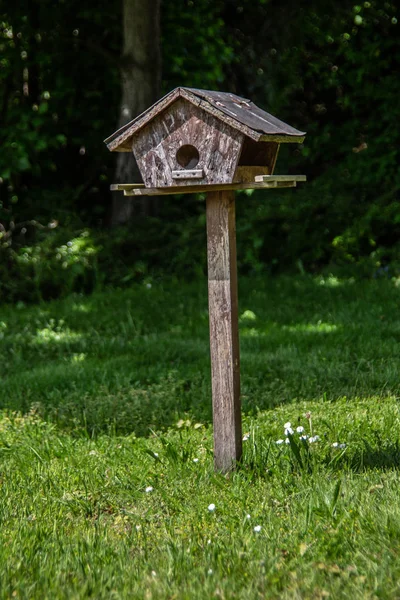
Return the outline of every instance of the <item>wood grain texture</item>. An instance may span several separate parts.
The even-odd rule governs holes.
[[[295,182],[293,183],[301,182],[305,182],[307,179],[305,175],[258,175],[254,178],[256,182],[263,182],[267,183],[272,181],[281,182]]]
[[[179,98],[175,103],[153,119],[132,138],[132,148],[146,187],[151,188],[164,188],[172,185],[184,187],[192,183],[188,179],[176,180],[173,176],[173,172],[182,169],[177,159],[177,152],[182,146],[191,145],[199,152],[199,160],[195,168],[203,170],[204,176],[200,181],[205,184],[228,183],[232,182],[243,141],[243,135],[224,123],[217,120],[211,115]]]
[[[304,136],[296,136],[298,137],[287,135],[278,135],[266,134],[261,136],[260,135],[259,141],[263,142],[290,143],[303,143],[305,138],[305,134]]]
[[[261,166],[265,165],[269,167],[272,163],[277,150],[278,143],[270,142],[256,142],[247,137],[245,137],[238,166]]]
[[[197,105],[207,113],[229,126],[235,129],[244,135],[249,137],[256,141],[258,141],[261,137],[261,133],[252,129],[252,128],[241,122],[236,119],[235,116],[230,116],[218,109],[218,107],[200,98],[195,96],[188,90],[184,88],[181,88],[181,97],[186,99],[190,102]]]
[[[207,217],[208,283],[209,307],[210,341],[212,380],[214,443],[214,461],[216,470],[226,472],[233,468],[242,455],[242,438],[240,392],[240,372],[238,318],[238,307],[236,249],[235,203],[233,192],[216,192],[207,194],[206,209]]]
[[[186,170],[172,171],[172,178],[175,179],[202,179],[204,178],[204,174],[202,169],[196,169],[188,170],[184,169]]]
[[[243,98],[230,92],[226,92],[196,89],[197,88],[181,88],[182,92],[189,92],[207,102],[211,107],[215,107],[225,115],[231,117],[233,116],[236,122],[249,128],[255,133],[269,135],[277,135],[299,137],[304,137],[305,133],[294,128],[257,106],[249,99]]]
[[[258,176],[269,175],[270,172],[268,166],[243,166],[239,165],[236,169],[233,182],[236,183],[244,183],[248,182],[251,183],[255,182],[255,177]]]
[[[113,191],[123,191],[125,196],[137,196],[170,195],[196,193],[206,193],[218,191],[230,191],[252,189],[260,189],[265,190],[278,187],[283,188],[296,187],[296,181],[276,181],[272,180],[265,182],[256,182],[208,185],[200,184],[192,184],[187,186],[177,187],[175,184],[170,187],[160,188],[147,188],[142,184],[112,184],[109,188]]]
[[[178,87],[147,109],[135,119],[134,119],[119,129],[113,134],[106,139],[104,141],[110,151],[123,152],[132,152],[132,147],[131,139],[133,134],[146,124],[150,120],[169,106],[180,96],[180,91]]]
[[[206,112],[250,138],[256,141],[283,142],[303,143],[305,133],[297,130],[258,107],[249,100],[230,93],[179,87],[172,91],[148,109],[138,117],[109,136],[105,141],[109,150],[125,152],[129,150],[132,136],[170,105],[178,98],[183,98],[192,105],[200,107]]]
[[[281,143],[277,143],[277,145],[275,155],[272,162],[270,174],[274,174],[274,172],[278,156],[280,148]]]

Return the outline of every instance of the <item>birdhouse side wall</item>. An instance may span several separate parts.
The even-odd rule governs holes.
[[[279,143],[275,142],[258,142],[246,137],[243,144],[241,153],[234,177],[234,182],[240,183],[249,182],[254,182],[256,175],[273,175],[279,148]]]
[[[244,135],[186,100],[179,99],[174,104],[158,115],[132,138],[132,149],[146,187],[181,187],[193,185],[228,183],[232,182],[244,140]]]

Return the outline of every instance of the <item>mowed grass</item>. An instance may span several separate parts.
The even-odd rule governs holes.
[[[240,312],[244,437],[244,460],[236,472],[226,476],[213,473],[210,375],[206,284],[155,284],[29,307],[0,307],[0,598],[400,598],[400,494],[397,476],[400,464],[400,432],[399,391],[400,289],[388,280],[358,282],[299,277],[240,281]],[[294,434],[286,437],[283,425],[289,421]]]

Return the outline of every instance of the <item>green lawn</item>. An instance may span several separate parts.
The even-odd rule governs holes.
[[[226,598],[400,598],[400,444],[399,380],[400,290],[389,280],[357,282],[299,277],[240,281],[242,392],[245,439],[243,464],[228,477],[213,473],[210,376],[206,283],[141,286],[30,307],[0,307],[0,598],[41,599],[118,598]],[[275,444],[285,438],[284,425],[289,420],[294,432],[289,443]]]

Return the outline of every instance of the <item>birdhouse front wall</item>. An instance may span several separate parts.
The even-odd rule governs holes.
[[[175,187],[208,184],[232,183],[243,145],[244,135],[200,108],[180,98],[172,105],[154,118],[132,137],[132,149],[146,187]]]

